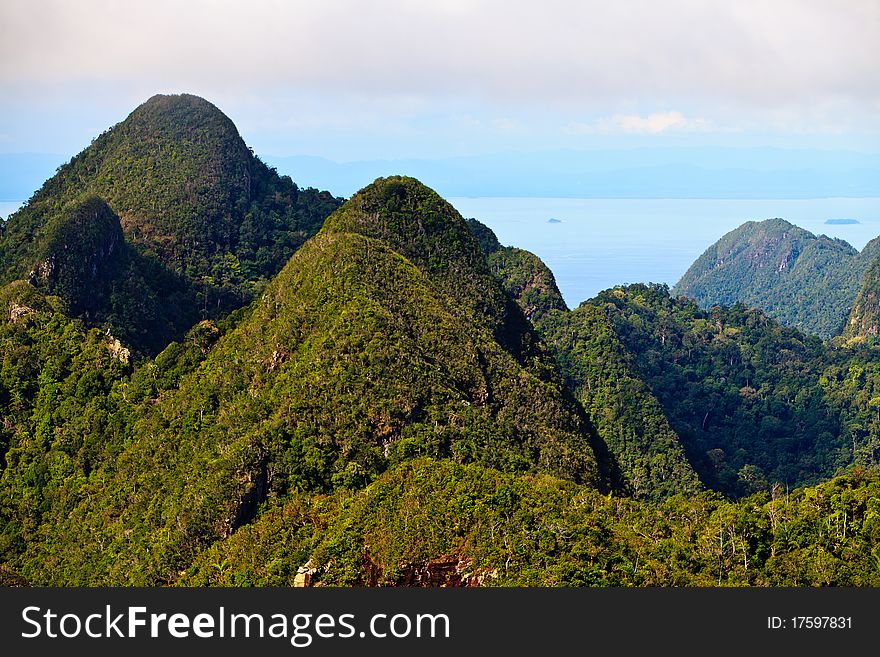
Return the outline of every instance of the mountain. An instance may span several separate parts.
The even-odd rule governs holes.
[[[618,286],[569,311],[548,268],[533,253],[500,244],[488,227],[462,217],[434,191],[409,176],[380,178],[343,203],[280,178],[250,154],[225,116],[200,98],[181,96],[153,98],[69,163],[1,230],[0,247],[0,582],[13,585],[723,585],[877,585],[876,507],[880,458],[880,342],[868,339],[821,341],[741,303],[707,309],[658,285]],[[777,239],[769,231],[751,259],[800,268],[804,257],[831,272],[835,245],[785,229]],[[870,333],[876,265],[865,274],[858,331]],[[840,245],[851,261],[869,256]]]
[[[64,585],[563,585],[873,585],[876,580],[871,502],[877,494],[876,466],[799,491],[793,487],[830,477],[847,465],[875,466],[880,452],[880,417],[871,390],[880,390],[880,355],[872,343],[823,344],[741,305],[707,311],[659,286],[616,287],[570,312],[560,305],[551,274],[532,254],[500,245],[488,229],[464,220],[440,196],[411,178],[391,177],[370,184],[331,215],[251,304],[216,322],[202,320],[153,359],[133,363],[119,341],[67,314],[70,303],[49,292],[68,284],[45,267],[35,285],[20,279],[0,288],[0,433],[6,452],[0,480],[0,576],[5,582]],[[116,216],[100,200],[89,199],[65,217],[40,262],[63,261],[63,235],[93,225],[71,280],[73,288],[116,267]],[[715,491],[747,499],[728,502]]]
[[[33,269],[28,273],[28,282],[44,294],[58,297],[67,315],[79,317],[96,326],[107,326],[123,343],[154,352],[161,349],[198,320],[196,296],[183,277],[175,274],[154,260],[139,254],[125,240],[118,216],[99,197],[89,197],[82,201],[70,203],[43,227]]]
[[[367,487],[355,491],[345,485],[326,495],[296,488],[270,492],[251,520],[219,536],[207,525],[196,531],[211,503],[188,506],[213,488],[218,459],[249,466],[246,452],[227,444],[210,460],[189,460],[181,453],[177,470],[186,499],[177,504],[178,487],[158,488],[168,453],[179,449],[176,441],[153,440],[137,455],[138,425],[117,412],[138,403],[138,386],[165,376],[168,356],[127,379],[125,366],[108,348],[101,334],[74,321],[68,324],[23,282],[0,292],[1,304],[14,310],[0,327],[0,340],[23,331],[48,348],[58,326],[67,339],[45,370],[57,373],[40,397],[37,433],[16,449],[0,482],[0,576],[8,585],[143,582],[156,560],[143,545],[159,548],[177,532],[194,531],[181,567],[161,581],[183,585],[265,586],[320,585],[467,586],[505,585],[738,586],[877,586],[874,502],[878,495],[878,470],[858,471],[811,488],[757,495],[735,503],[700,491],[652,502],[601,494],[594,489],[547,475],[504,472],[481,464],[420,457],[398,461]],[[200,353],[213,354],[207,328],[192,342]],[[243,477],[219,479],[226,486],[246,488],[254,482]],[[36,354],[15,363],[39,363],[44,356]],[[154,525],[154,533],[144,537],[140,525]],[[151,397],[135,418],[157,402]],[[136,478],[126,486],[123,472]],[[81,570],[86,556],[92,570]]]
[[[536,255],[518,248],[502,246],[492,230],[475,219],[467,219],[468,226],[480,245],[494,273],[506,291],[518,304],[554,353],[554,357],[570,388],[589,416],[614,463],[616,489],[641,498],[658,498],[681,492],[695,492],[703,486],[687,458],[678,437],[670,426],[659,403],[639,374],[630,354],[619,340],[610,322],[600,310],[586,302],[572,312],[566,307],[551,271]]]
[[[35,537],[44,514],[59,513],[99,464],[116,456],[128,434],[128,419],[132,406],[117,399],[119,386],[125,384],[131,372],[130,352],[116,339],[66,316],[57,297],[46,297],[25,281],[16,281],[0,288],[0,417],[4,418],[0,424],[0,564],[9,564],[14,553]]]
[[[615,460],[620,472],[620,489],[638,498],[660,498],[679,493],[693,493],[703,488],[700,478],[688,458],[678,434],[673,430],[665,411],[638,367],[638,356],[629,351],[616,333],[615,328],[601,308],[588,302],[568,313],[556,311],[543,316],[536,326],[555,353],[559,366]]]
[[[56,217],[52,223],[43,227],[45,237],[42,242],[37,264],[30,274],[31,283],[43,287],[47,294],[61,297],[67,305],[68,312],[75,315],[82,315],[106,304],[111,286],[126,258],[126,246],[119,219],[101,198],[91,197],[80,203],[72,206]]]
[[[16,569],[30,581],[154,584],[173,580],[201,550],[250,523],[264,506],[276,504],[298,491],[314,493],[363,487],[392,465],[423,455],[476,463],[510,473],[546,473],[591,487],[607,488],[594,445],[599,441],[582,410],[567,392],[550,356],[514,302],[504,294],[460,215],[437,195],[410,178],[388,178],[366,187],[329,218],[319,234],[307,242],[246,312],[207,349],[202,361],[185,366],[177,382],[152,398],[138,393],[135,381],[115,388],[109,399],[125,408],[130,423],[96,468],[44,484],[42,502],[35,506],[12,502],[10,526],[40,525],[39,538],[13,533],[6,542],[28,546],[16,559]],[[3,474],[10,500],[17,500],[34,462],[70,461],[65,444],[54,444],[44,453],[35,445],[28,459],[15,459]],[[152,368],[140,376],[163,377]]]
[[[523,249],[502,246],[492,230],[475,219],[469,217],[466,221],[469,229],[476,239],[493,273],[499,281],[507,294],[517,302],[528,320],[534,323],[542,316],[552,310],[568,310],[551,271],[542,260],[535,255]]]
[[[757,222],[748,222],[723,237],[700,256],[682,277],[673,289],[674,294],[692,297],[704,308],[741,302],[759,308],[782,323],[823,338],[841,334],[848,313],[858,292],[862,275],[875,257],[880,256],[880,239],[873,240],[859,253],[844,241],[815,235],[778,218]]]
[[[190,309],[206,319],[248,303],[270,277],[277,273],[296,249],[320,228],[323,219],[341,203],[329,194],[312,189],[301,190],[287,177],[281,177],[255,157],[240,137],[233,123],[211,103],[192,95],[158,96],[137,107],[125,120],[98,136],[91,145],[64,165],[36,192],[25,207],[10,216],[0,232],[0,283],[27,277],[41,261],[63,219],[91,197],[102,199],[116,216],[131,251],[146,260],[139,272],[148,269],[162,280],[141,276],[148,298],[160,297],[169,275],[183,280],[194,299]],[[156,353],[157,341],[145,345],[136,337],[152,331],[107,306],[107,295],[98,295],[90,309],[115,333],[131,339],[136,347]],[[179,337],[190,325],[186,322],[168,325],[167,331]],[[70,299],[69,307],[76,313],[79,301]],[[140,309],[134,315],[150,315],[149,309]],[[75,248],[88,249],[95,245],[86,243]],[[94,230],[105,230],[103,223]]]
[[[876,338],[880,329],[880,257],[876,257],[863,274],[858,294],[856,297],[844,328],[844,336],[848,338]]]
[[[712,489],[736,497],[778,485],[812,485],[854,466],[873,467],[880,459],[880,398],[874,394],[880,384],[880,351],[874,345],[837,346],[778,324],[760,311],[740,305],[702,310],[691,299],[671,297],[665,286],[634,285],[607,291],[588,303],[601,310],[613,325],[614,333],[631,356],[635,371],[656,397],[701,481]]]

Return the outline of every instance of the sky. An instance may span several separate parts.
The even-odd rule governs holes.
[[[599,0],[522,2],[515,0],[265,0],[215,1],[3,0],[0,4],[0,153],[75,153],[153,94],[187,92],[206,97],[233,119],[247,143],[266,156],[309,155],[345,162],[364,159],[439,158],[540,150],[728,146],[804,147],[880,154],[880,0]]]

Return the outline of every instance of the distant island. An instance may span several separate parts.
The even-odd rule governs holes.
[[[824,223],[827,225],[845,225],[860,224],[859,220],[853,219],[842,218],[838,219],[827,219]]]
[[[562,221],[558,219],[554,218],[550,218],[547,223],[556,224],[562,223]]]

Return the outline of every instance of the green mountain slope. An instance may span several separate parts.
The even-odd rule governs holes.
[[[734,497],[774,486],[811,484],[853,466],[874,467],[880,460],[880,351],[874,341],[833,341],[825,344],[795,331],[785,329],[759,311],[748,310],[740,304],[705,312],[686,299],[672,300],[665,288],[638,285],[610,290],[569,313],[554,311],[536,316],[535,323],[617,465],[618,486],[636,496],[649,497],[695,489],[700,483]],[[471,219],[470,226],[487,254],[506,251],[488,228]],[[872,273],[865,274],[866,315],[870,316]],[[873,240],[858,257],[863,262],[877,249],[880,240]],[[519,287],[515,281],[504,285],[515,296]]]
[[[770,487],[775,482],[789,486],[815,483],[854,463],[870,466],[878,462],[877,424],[880,417],[870,415],[871,399],[878,395],[877,350],[839,348],[780,325],[756,310],[740,305],[703,311],[692,300],[671,298],[666,287],[637,285],[606,291],[590,302],[609,318],[619,339],[632,356],[632,362],[656,396],[700,477],[709,487],[735,496]]]
[[[177,387],[141,404],[135,411],[123,452],[91,473],[74,495],[76,507],[50,507],[36,542],[14,558],[15,569],[33,582],[154,583],[169,581],[211,543],[232,534],[258,514],[260,507],[297,492],[362,487],[391,465],[423,454],[479,463],[508,472],[543,472],[592,486],[602,485],[589,422],[565,391],[550,358],[516,306],[502,293],[460,216],[432,192],[411,179],[393,178],[378,181],[354,197],[296,254],[240,321],[211,347],[195,370],[182,376]]]
[[[341,201],[314,189],[300,190],[288,177],[280,177],[250,153],[231,121],[213,105],[193,95],[155,96],[133,111],[130,116],[95,139],[91,145],[58,170],[20,211],[11,216],[0,231],[0,282],[27,277],[51,241],[60,216],[70,212],[70,207],[93,195],[104,200],[119,217],[124,235],[137,253],[184,279],[198,299],[192,306],[204,317],[212,317],[249,302],[267,279],[277,273],[295,250],[319,229],[323,220]],[[119,326],[127,320],[118,317],[113,329],[117,333],[148,331],[144,326]],[[159,294],[165,278],[161,281],[145,280],[150,293]],[[187,327],[175,327],[181,335]]]
[[[845,325],[844,336],[848,338],[876,338],[880,329],[880,257],[876,257],[865,271],[862,277],[860,287]]]
[[[97,199],[65,213],[40,261],[56,264],[0,289],[0,438],[6,459],[0,478],[0,575],[4,581],[37,584],[290,585],[305,578],[323,585],[877,585],[877,472],[860,469],[811,489],[791,490],[852,465],[876,466],[880,451],[880,350],[871,341],[823,344],[741,305],[704,311],[660,286],[616,288],[570,312],[553,306],[552,276],[531,253],[491,246],[490,234],[467,225],[444,200],[411,178],[378,179],[338,211],[248,306],[218,323],[203,321],[153,359],[134,367],[118,340],[65,315],[76,295],[52,296],[123,265],[114,258],[92,259],[119,242],[114,215]],[[94,231],[75,254],[63,253],[63,235],[92,214]],[[514,266],[495,266],[479,252],[487,246],[515,259]],[[694,470],[708,486],[744,499],[733,503],[701,489]],[[552,303],[530,305],[530,288]],[[542,340],[523,315],[531,306]],[[618,488],[606,495],[609,474]]]
[[[173,273],[156,261],[141,255],[131,248],[125,239],[118,218],[102,199],[92,197],[68,205],[41,229],[43,235],[34,266],[28,276],[28,281],[43,293],[60,298],[66,315],[82,318],[92,326],[104,326],[125,344],[150,352],[157,352],[197,321],[199,315],[194,292],[182,277]]]
[[[586,411],[614,462],[617,489],[640,498],[661,497],[680,492],[695,492],[701,488],[699,478],[688,460],[677,436],[670,426],[659,403],[643,380],[633,362],[633,357],[620,342],[610,322],[600,310],[586,303],[574,311],[568,311],[550,270],[536,255],[522,249],[501,246],[490,228],[473,219],[468,219],[468,225],[486,255],[490,265],[507,293],[520,305],[554,353],[555,359],[569,386]]]
[[[204,552],[178,581],[185,585],[290,586],[296,584],[298,571],[308,571],[311,585],[471,586],[829,586],[877,586],[880,582],[876,553],[880,530],[877,512],[880,489],[877,470],[842,477],[815,487],[776,496],[761,495],[730,503],[708,493],[681,495],[654,503],[600,495],[594,491],[547,476],[514,476],[476,465],[423,459],[396,466],[362,492],[307,499],[299,497],[267,512],[253,523]]]
[[[546,359],[536,335],[517,305],[503,290],[489,268],[485,258],[467,225],[454,208],[432,191],[414,179],[405,177],[390,177],[362,190],[326,221],[327,231],[359,233],[386,243],[421,269],[442,293],[449,296],[454,312],[463,311],[467,320],[488,329],[506,349],[524,363],[533,359]]]
[[[876,334],[877,266],[867,268],[846,339],[822,342],[742,304],[706,310],[658,285],[615,288],[569,312],[550,271],[534,253],[501,245],[488,227],[460,215],[433,191],[407,176],[378,179],[345,203],[314,190],[301,190],[253,157],[230,121],[211,104],[192,96],[156,96],[63,167],[0,232],[0,582],[45,585],[289,585],[305,581],[325,585],[878,585],[878,464],[880,460],[880,342],[862,338]],[[854,280],[880,248],[877,240],[860,253],[776,220],[744,226],[697,263],[694,285],[766,297],[816,334],[829,335]]]
[[[880,240],[874,240],[859,253],[844,241],[823,236],[816,236],[781,219],[770,219],[760,222],[748,222],[723,237],[698,258],[673,289],[674,294],[694,298],[704,309],[716,305],[730,305],[739,302],[759,308],[782,323],[823,338],[840,334],[849,311],[858,292],[861,277],[880,250]]]
[[[30,275],[31,281],[45,288],[48,294],[61,297],[65,302],[70,313],[78,315],[92,312],[106,304],[112,283],[124,265],[126,247],[119,219],[101,199],[93,197],[69,208],[44,228],[46,236],[36,266]]]
[[[637,366],[637,359],[623,344],[603,311],[588,302],[568,313],[556,311],[543,316],[538,326],[542,335],[554,351],[560,367],[597,430],[615,459],[621,475],[621,489],[638,498],[658,498],[680,493],[692,493],[701,489],[702,485],[663,409]]]
[[[541,259],[528,251],[514,247],[502,246],[492,230],[475,219],[465,219],[469,229],[476,239],[490,266],[493,273],[500,282],[506,293],[517,302],[528,320],[535,324],[542,315],[552,310],[566,311],[567,307],[556,283],[554,275]]]
[[[0,289],[0,458],[0,564],[7,564],[37,536],[45,517],[60,517],[70,510],[80,488],[100,464],[118,454],[128,433],[127,406],[118,404],[112,392],[130,374],[129,353],[117,340],[66,316],[57,297],[45,297],[24,281],[17,281]]]

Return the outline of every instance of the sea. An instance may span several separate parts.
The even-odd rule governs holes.
[[[880,235],[880,198],[823,198],[790,200],[666,199],[460,198],[448,199],[464,217],[473,217],[492,228],[502,244],[526,249],[538,255],[552,270],[567,304],[573,308],[601,291],[618,285],[641,282],[674,285],[697,258],[720,237],[747,221],[780,217],[813,233],[842,239],[860,251],[868,241]],[[859,223],[825,224],[829,220],[853,220]]]
[[[833,198],[765,200],[695,199],[603,199],[458,197],[448,199],[463,216],[476,218],[493,229],[502,244],[524,248],[538,255],[554,272],[559,287],[568,305],[574,307],[603,290],[619,285],[640,282],[674,285],[696,259],[721,236],[747,221],[779,217],[814,233],[844,240],[860,251],[869,240],[880,235],[880,198]],[[21,206],[22,201],[0,201],[0,217],[5,218]],[[851,220],[859,223],[824,223],[829,220]]]

